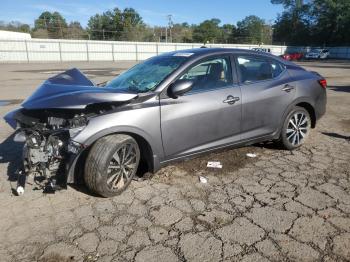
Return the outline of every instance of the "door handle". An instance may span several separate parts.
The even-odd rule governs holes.
[[[227,103],[231,105],[240,100],[240,99],[239,97],[235,97],[231,95],[229,95],[223,102],[223,103]]]
[[[289,92],[295,89],[295,87],[288,84],[286,84],[282,89],[282,91]]]

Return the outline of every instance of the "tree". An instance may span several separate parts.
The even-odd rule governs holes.
[[[120,23],[121,19],[121,11],[117,8],[107,11],[102,14],[97,14],[89,18],[88,25],[88,30],[91,39],[96,40],[108,40],[117,39],[120,37],[122,28]]]
[[[219,42],[224,43],[233,43],[234,41],[234,37],[237,33],[237,29],[235,25],[231,24],[225,24],[220,28],[221,30],[221,35],[219,39],[218,38]]]
[[[130,27],[143,26],[144,24],[141,16],[137,13],[135,9],[131,8],[125,8],[122,13],[121,17],[124,28],[126,27]]]
[[[270,44],[272,40],[271,37],[271,26],[267,25],[265,21],[257,16],[251,15],[252,16],[248,16],[241,21],[237,22],[237,33],[235,37],[236,42],[240,43],[259,44]]]
[[[34,32],[40,29],[43,30],[47,30],[49,38],[63,38],[64,36],[64,31],[67,26],[66,20],[64,19],[60,13],[56,12],[50,13],[52,12],[46,11],[40,15],[38,19],[35,20],[34,27]]]
[[[28,24],[24,24],[20,22],[16,21],[11,21],[10,23],[6,23],[2,21],[0,21],[0,30],[4,30],[17,32],[30,33],[30,26]]]
[[[311,14],[311,20],[315,22],[313,22],[313,38],[315,44],[330,45],[343,45],[350,44],[350,0],[315,0],[310,12]]]
[[[149,30],[143,22],[142,17],[132,8],[125,8],[122,13],[121,17],[122,29],[122,33],[120,39],[120,40],[135,41],[142,41],[146,38],[147,38],[149,34]]]
[[[187,23],[180,23],[182,24],[176,23],[178,24],[174,24],[171,30],[172,34],[172,42],[187,43],[191,43],[193,40],[193,26],[191,26]]]
[[[299,45],[310,41],[311,37],[310,26],[310,1],[300,0],[270,0],[274,4],[282,4],[285,9],[281,16],[280,14],[275,22],[274,29],[274,41],[276,42],[285,43],[293,45]]]
[[[280,42],[286,42],[286,44],[299,45],[350,45],[350,0],[311,0],[307,1],[297,0],[270,0],[274,4],[283,4],[285,11],[277,18],[274,28],[274,40]]]
[[[103,15],[97,14],[89,19],[88,24],[88,30],[90,34],[91,39],[118,40],[137,40],[142,39],[141,33],[143,29],[146,30],[145,25],[142,20],[141,16],[132,8],[126,8],[122,11],[117,8],[113,8],[115,9],[104,12]]]
[[[219,25],[221,21],[218,19],[214,18],[210,20],[206,20],[194,28],[193,35],[193,40],[196,42],[205,43],[209,42],[213,43],[217,42],[221,35],[221,31]]]
[[[281,4],[283,5],[285,9],[289,9],[292,10],[301,8],[305,3],[310,2],[310,0],[309,1],[305,0],[271,0],[271,3],[274,4]]]
[[[78,21],[72,21],[65,30],[64,33],[64,37],[68,39],[87,39],[88,37],[87,33],[86,32]]]
[[[297,18],[291,13],[285,12],[281,15],[279,15],[274,26],[274,35],[273,33],[274,42],[281,43],[285,43],[291,45],[303,45],[306,43],[310,43],[312,40],[311,30],[309,21],[307,19]]]

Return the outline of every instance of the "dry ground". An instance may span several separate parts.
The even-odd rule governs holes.
[[[350,257],[350,63],[345,61],[328,61],[324,62],[303,62],[302,66],[325,75],[329,83],[327,113],[312,132],[308,143],[299,150],[291,152],[268,146],[254,146],[210,154],[197,159],[168,166],[147,180],[133,182],[131,187],[119,197],[105,199],[89,195],[80,188],[70,188],[52,195],[45,195],[28,185],[24,196],[17,197],[12,194],[14,173],[19,164],[21,146],[11,141],[12,130],[4,122],[0,122],[0,261],[217,261],[347,261]],[[19,101],[27,96],[47,77],[73,65],[71,64],[18,64],[8,65],[0,64],[0,100],[11,100],[12,104],[0,107],[0,117],[18,105]],[[97,82],[102,82],[129,67],[133,63],[75,63]],[[213,172],[204,166],[209,159],[223,161],[224,170]],[[199,174],[208,177],[208,184],[201,184],[198,180]],[[249,159],[245,156],[247,152],[257,153],[257,158]]]

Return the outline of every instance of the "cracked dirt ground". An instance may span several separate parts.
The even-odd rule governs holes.
[[[350,62],[321,62],[304,62],[303,65],[326,76],[329,84],[327,113],[312,133],[306,145],[300,149],[292,152],[280,150],[270,145],[259,145],[210,154],[197,159],[172,165],[164,168],[148,180],[134,181],[129,189],[117,198],[105,199],[89,195],[81,188],[70,188],[52,195],[45,195],[28,185],[24,196],[19,197],[13,196],[11,190],[16,184],[10,181],[20,159],[20,145],[11,142],[11,130],[4,122],[0,122],[0,261],[202,261],[346,261],[350,259],[350,86]],[[2,99],[23,99],[49,74],[39,73],[47,68],[61,68],[69,65],[44,65],[0,65],[2,85],[0,90]],[[207,160],[223,161],[224,167],[221,171],[208,170],[205,166]],[[116,67],[116,64],[83,64],[84,69]],[[0,117],[17,105],[0,106]],[[198,175],[208,177],[208,184],[199,184]],[[93,80],[107,80],[110,76],[95,74]],[[257,153],[257,157],[252,159],[245,156],[247,152]]]

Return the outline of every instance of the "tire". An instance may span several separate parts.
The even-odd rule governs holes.
[[[137,171],[140,160],[140,151],[137,142],[130,136],[122,134],[116,134],[100,138],[92,147],[86,159],[84,179],[88,188],[93,192],[104,197],[112,197],[120,194],[128,187]]]
[[[288,150],[293,150],[299,147],[305,143],[310,132],[311,126],[311,119],[308,111],[301,107],[296,106],[289,112],[283,124],[280,136],[280,142],[283,147]]]

